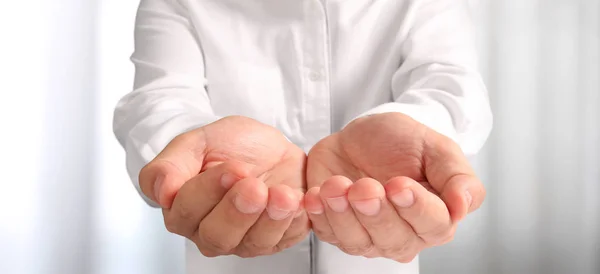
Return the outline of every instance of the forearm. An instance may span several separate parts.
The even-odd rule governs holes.
[[[173,138],[192,129],[206,125],[219,119],[213,112],[205,87],[204,62],[199,44],[193,34],[193,28],[184,9],[174,1],[160,0],[142,0],[136,17],[135,36],[135,50],[131,58],[135,68],[135,77],[134,90],[122,98],[117,105],[114,114],[114,133],[125,150],[127,159],[127,169],[132,181],[140,193],[138,175],[142,167],[157,156]],[[157,206],[143,195],[141,195],[150,205]]]

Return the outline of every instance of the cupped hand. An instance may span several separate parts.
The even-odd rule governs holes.
[[[276,129],[246,117],[232,116],[183,134],[173,139],[157,157],[142,169],[139,178],[140,186],[144,194],[162,206],[165,225],[169,231],[183,236],[193,241],[205,256],[236,255],[242,257],[252,257],[272,254],[296,244],[307,236],[310,226],[308,218],[301,205],[302,198],[306,188],[305,181],[306,155],[302,150],[290,142]]]
[[[308,191],[305,196],[305,207],[309,214],[315,233],[321,240],[335,245],[348,254],[369,257],[383,257],[402,262],[409,262],[425,248],[446,243],[452,239],[458,222],[480,206],[485,196],[485,190],[458,145],[451,140],[407,116],[399,113],[386,113],[361,118],[351,123],[341,131],[327,137],[314,146],[308,155],[307,174]]]

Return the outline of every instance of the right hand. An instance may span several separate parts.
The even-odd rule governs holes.
[[[185,237],[194,242],[202,254],[208,257],[224,255],[236,255],[242,257],[252,257],[276,253],[301,241],[307,236],[310,228],[309,220],[301,205],[302,198],[306,188],[305,177],[306,155],[302,150],[287,140],[277,129],[245,117],[231,116],[180,135],[172,140],[158,156],[141,170],[139,178],[140,186],[144,194],[159,204],[163,209],[164,220],[167,230]]]

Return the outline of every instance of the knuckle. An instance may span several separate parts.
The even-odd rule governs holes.
[[[247,259],[245,258],[252,258],[256,256],[251,253],[251,252],[247,250],[242,246],[241,246],[237,248],[234,254],[235,255],[241,258]]]
[[[199,238],[202,244],[202,247],[211,250],[213,250],[220,253],[228,253],[236,247],[227,241],[222,239],[219,237],[208,231],[199,231]]]
[[[279,244],[278,244],[271,248],[271,249],[269,254],[265,254],[268,255],[278,253],[284,250],[285,248],[280,247]]]
[[[417,254],[416,253],[414,254],[407,255],[403,256],[401,256],[395,261],[402,263],[410,263],[416,258]]]
[[[445,238],[444,238],[436,243],[434,244],[438,246],[447,244],[453,241],[454,239],[454,234],[453,234],[449,236]]]
[[[171,233],[178,234],[178,231],[176,226],[169,222],[170,223],[165,223],[165,227],[167,231]]]
[[[291,240],[287,240],[279,243],[273,248],[273,251],[276,253],[280,252],[289,248],[296,244],[298,242]]]
[[[258,255],[256,255],[245,249],[240,249],[234,254],[237,256],[244,259],[247,259],[256,257]]]
[[[275,253],[274,247],[264,248],[252,249],[245,245],[241,247],[240,247],[236,253],[236,255],[242,258],[254,258],[260,256],[269,255]]]
[[[399,242],[400,243],[394,244],[392,243],[388,245],[384,245],[378,246],[378,249],[383,256],[387,258],[392,258],[400,256],[404,256],[407,254],[409,254],[413,247],[414,240],[413,238],[415,237],[407,237],[403,239]]]
[[[195,211],[183,203],[179,203],[175,212],[176,218],[180,219],[180,221],[192,221],[195,215],[194,212]]]
[[[245,245],[248,250],[257,251],[262,251],[271,249],[273,246],[269,244],[262,243],[254,241],[248,241],[250,242],[246,242]]]
[[[171,233],[178,234],[180,233],[177,223],[177,222],[174,221],[170,214],[164,216],[164,224],[167,231]]]
[[[426,242],[428,243],[437,244],[445,240],[454,236],[454,231],[450,225],[446,224],[439,224],[432,229],[424,233],[420,233],[419,236],[421,238]]]
[[[220,253],[229,253],[234,247],[229,244],[215,239],[216,238],[211,237],[209,237],[204,236],[202,240],[206,247],[216,251]]]
[[[295,234],[286,235],[286,241],[295,242],[299,242],[307,238],[310,232],[309,230],[305,230]]]
[[[205,257],[209,258],[213,258],[219,256],[219,254],[213,251],[211,251],[207,249],[203,248],[199,248],[200,253]]]
[[[284,250],[290,247],[303,240],[308,236],[308,232],[304,232],[302,233],[296,234],[284,237],[275,247],[278,251],[277,252]]]
[[[262,242],[249,239],[249,240],[243,242],[244,248],[244,249],[248,251],[253,254],[266,254],[271,253],[271,250],[273,250],[274,246],[270,244],[266,243],[262,243]]]
[[[320,240],[324,242],[330,243],[334,243],[338,242],[338,241],[335,235],[330,231],[326,231],[321,229],[313,228],[313,231]]]
[[[374,247],[372,243],[359,243],[361,244],[353,245],[340,245],[339,248],[344,252],[350,255],[357,256],[362,256],[370,252]]]
[[[204,246],[203,246],[197,239],[193,241],[195,244],[200,253],[205,257],[209,258],[213,258],[221,255],[219,253],[209,249]]]
[[[378,248],[380,252],[383,256],[388,258],[398,256],[402,256],[402,255],[407,253],[411,249],[410,248],[408,244],[404,244],[400,245],[393,245],[383,246]]]
[[[436,233],[436,238],[440,240],[438,241],[443,241],[450,240],[454,238],[454,230],[450,229],[447,229],[443,231],[437,234]]]
[[[407,250],[407,248],[403,246],[384,246],[379,248],[378,248],[380,252],[383,256],[387,258],[392,257],[398,256],[404,254]]]

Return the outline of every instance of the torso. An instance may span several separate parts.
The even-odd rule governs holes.
[[[342,0],[330,1],[308,0],[304,1],[292,0],[182,0],[188,12],[205,58],[207,88],[213,108],[218,115],[244,115],[277,127],[294,142],[307,148],[339,128],[362,112],[372,107],[392,100],[391,89],[391,77],[402,61],[400,54],[402,43],[408,32],[406,25],[407,12],[411,9],[409,1],[393,0]]]
[[[412,1],[394,0],[243,0],[181,0],[188,13],[204,56],[208,92],[213,109],[218,116],[244,115],[278,128],[292,141],[307,151],[322,138],[336,131],[365,110],[392,100],[391,87],[392,76],[402,61],[400,55],[402,43],[408,32],[408,22]],[[290,249],[276,255],[251,259],[241,259],[236,257],[204,258],[193,244],[187,243],[187,273],[226,274],[240,273],[249,274],[275,273],[288,274],[357,274],[362,273],[397,274],[418,274],[418,260],[408,264],[400,264],[386,259],[367,259],[346,255],[334,247],[311,238]]]

